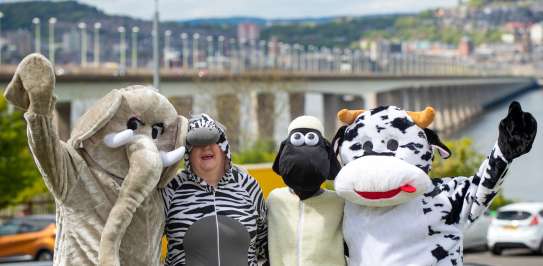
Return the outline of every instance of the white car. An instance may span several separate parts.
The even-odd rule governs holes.
[[[495,218],[493,219],[488,232],[488,244],[492,253],[496,255],[500,255],[504,249],[517,248],[527,248],[535,252],[543,253],[543,203],[514,203],[500,208]]]

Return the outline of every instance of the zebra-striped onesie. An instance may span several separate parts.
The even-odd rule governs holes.
[[[255,179],[234,167],[219,183],[216,190],[198,177],[187,172],[183,171],[164,189],[163,193],[166,206],[166,233],[168,240],[168,254],[165,265],[186,265],[184,242],[184,238],[191,225],[207,217],[214,217],[216,212],[219,217],[224,216],[232,218],[242,224],[249,234],[248,265],[257,265],[258,257],[263,259],[267,249],[267,227],[265,218],[266,212],[262,193]],[[220,243],[221,248],[229,243]]]

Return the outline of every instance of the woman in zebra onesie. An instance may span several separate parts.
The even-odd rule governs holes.
[[[187,137],[187,152],[185,156],[185,170],[181,171],[163,191],[166,219],[166,233],[168,240],[168,251],[165,265],[173,266],[186,265],[258,265],[258,261],[266,261],[267,239],[266,210],[262,192],[255,179],[231,163],[231,154],[224,127],[206,114],[191,117]]]

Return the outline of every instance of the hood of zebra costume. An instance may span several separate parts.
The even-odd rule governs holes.
[[[232,167],[230,146],[227,138],[225,126],[211,118],[208,114],[203,113],[201,114],[192,116],[189,121],[186,145],[186,152],[184,157],[185,171],[190,174],[190,178],[195,179],[200,182],[203,181],[193,171],[190,161],[190,153],[193,147],[199,145],[211,144],[216,143],[223,152],[225,156],[225,174],[218,183],[220,183],[231,177]]]

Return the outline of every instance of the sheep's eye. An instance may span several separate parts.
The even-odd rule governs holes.
[[[314,146],[318,144],[319,140],[319,139],[318,135],[313,132],[310,132],[305,135],[305,144],[309,146]]]
[[[144,123],[142,121],[135,117],[133,117],[129,119],[127,123],[127,128],[132,130],[136,130],[140,125],[144,125]]]
[[[160,133],[161,136],[164,132],[164,127],[163,123],[157,123],[152,126],[152,138],[155,139],[157,138]]]
[[[364,143],[362,147],[364,151],[368,152],[372,151],[373,147],[373,145],[371,141],[368,141],[364,142]]]
[[[387,144],[387,148],[392,151],[396,151],[397,150],[399,145],[398,143],[399,142],[393,139],[389,139],[391,140],[388,140]]]
[[[290,140],[291,144],[293,144],[295,146],[300,146],[304,144],[305,143],[305,139],[303,134],[299,132],[296,132],[291,135]]]

